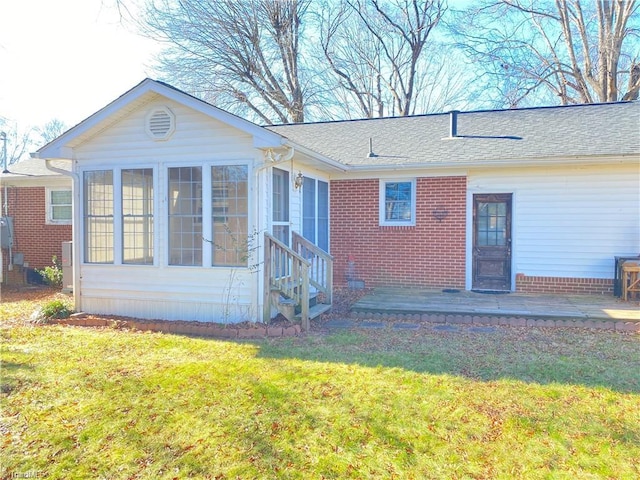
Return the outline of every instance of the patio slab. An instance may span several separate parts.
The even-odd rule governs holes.
[[[428,290],[393,288],[378,288],[363,297],[351,307],[351,312],[399,314],[438,314],[513,317],[544,319],[607,320],[629,322],[640,322],[640,306],[638,302],[623,301],[613,296],[599,295],[541,295],[516,293],[502,294],[488,294],[465,291],[449,293],[438,290]]]

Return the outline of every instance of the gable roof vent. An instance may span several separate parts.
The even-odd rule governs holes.
[[[175,116],[168,107],[163,106],[155,108],[148,113],[145,119],[145,129],[150,138],[157,141],[166,140],[172,135],[175,130]]]

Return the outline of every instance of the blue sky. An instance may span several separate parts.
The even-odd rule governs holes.
[[[71,127],[104,106],[146,77],[152,75],[153,54],[159,46],[126,30],[120,23],[114,0],[10,0],[4,2],[0,12],[0,116],[17,123],[22,128],[42,125],[55,117]]]

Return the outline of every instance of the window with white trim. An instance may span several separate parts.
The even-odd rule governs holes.
[[[416,211],[416,184],[415,179],[404,180],[380,180],[380,225],[385,226],[414,226],[416,223],[415,219]]]
[[[212,261],[214,266],[247,266],[248,255],[248,168],[245,164],[232,166],[213,166],[211,172],[212,229],[213,246]]]
[[[202,192],[202,167],[177,167],[168,169],[168,189],[169,251],[169,265],[202,266],[203,239],[202,222]]]
[[[71,189],[59,189],[47,188],[46,193],[46,205],[47,213],[46,220],[47,224],[72,224],[72,193]]]
[[[126,264],[133,264],[152,265],[154,261],[154,246],[153,242],[154,228],[153,169],[149,168],[142,169],[126,169],[121,171],[122,207],[122,262]]]
[[[86,263],[114,263],[114,201],[113,172],[109,170],[85,171],[83,178],[84,186],[84,255]]]

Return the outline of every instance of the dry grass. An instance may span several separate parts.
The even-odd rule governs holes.
[[[246,342],[230,342],[109,329],[33,325],[26,321],[34,307],[55,297],[55,292],[28,291],[29,303],[21,294],[4,296],[0,306],[2,353],[0,444],[3,454],[0,478],[34,477],[56,479],[319,478],[394,478],[401,479],[480,478],[640,478],[640,335],[570,329],[500,328],[493,334],[476,334],[464,329],[457,333],[430,331],[410,332],[358,330]]]
[[[40,286],[14,287],[8,287],[2,286],[0,289],[0,325],[8,326],[21,324],[30,320],[33,314],[45,305],[54,300],[61,300],[70,305],[72,304],[72,296],[61,293],[59,289],[54,289],[47,287]]]

